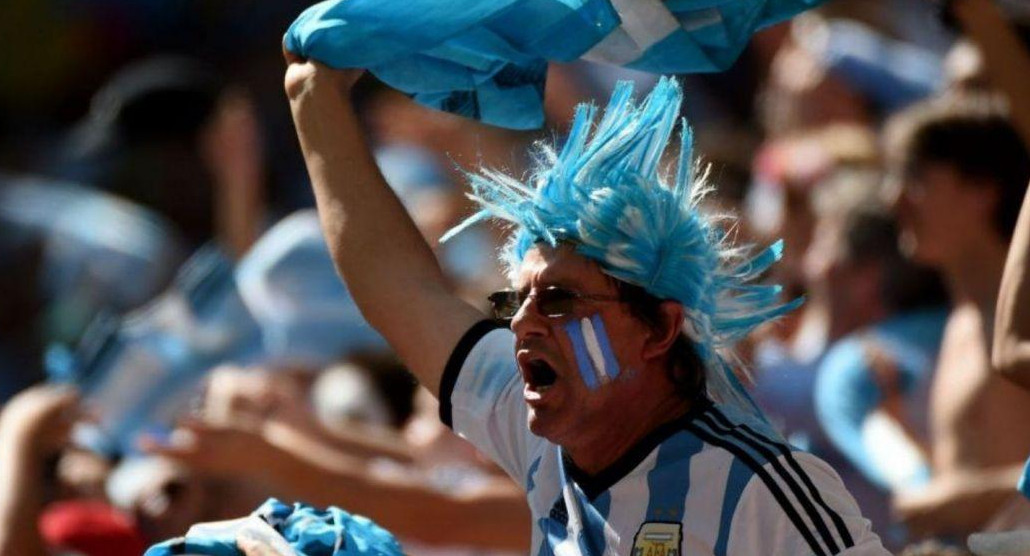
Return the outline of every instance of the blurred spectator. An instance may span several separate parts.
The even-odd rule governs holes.
[[[264,166],[260,129],[251,104],[243,92],[230,90],[214,71],[195,59],[165,56],[145,59],[120,69],[95,95],[88,115],[70,134],[61,176],[94,186],[140,204],[169,219],[191,248],[215,238],[234,256],[240,256],[256,238],[263,213]]]
[[[910,109],[898,117],[886,133],[893,180],[900,188],[897,204],[904,246],[914,259],[941,269],[952,301],[931,392],[931,479],[923,488],[897,497],[896,507],[911,531],[959,539],[985,526],[1015,496],[1012,487],[1030,450],[1030,434],[1010,424],[1030,419],[1030,394],[1010,385],[991,370],[989,351],[993,314],[1007,248],[1030,175],[1030,158],[1016,130],[994,101],[979,97],[962,99],[944,99]]]
[[[784,204],[783,221],[796,232],[790,236],[808,249],[792,257],[792,282],[809,296],[798,328],[773,331],[755,346],[754,393],[757,400],[791,442],[828,460],[840,474],[886,544],[898,546],[902,536],[891,531],[888,492],[862,474],[869,469],[867,460],[857,461],[854,442],[866,414],[874,408],[849,406],[852,411],[841,416],[842,404],[858,400],[838,389],[848,386],[841,373],[867,387],[876,376],[862,376],[864,355],[848,348],[861,337],[900,336],[907,330],[929,327],[926,333],[933,344],[934,317],[928,315],[887,322],[896,312],[934,300],[940,286],[905,263],[897,252],[892,221],[876,209],[880,191],[873,138],[861,128],[837,128],[805,136],[777,159],[782,161],[796,160],[784,168],[795,168],[785,188],[796,200]],[[918,387],[906,390],[913,414],[919,414]],[[847,147],[835,157],[827,158],[834,142]],[[924,355],[916,372],[928,373],[929,362]],[[833,426],[827,427],[826,412],[832,413]],[[879,336],[874,335],[878,323],[885,325]],[[939,332],[942,316],[938,314],[936,328]]]
[[[25,259],[17,278],[31,283],[37,294],[24,297],[22,303],[37,298],[33,317],[37,324],[22,331],[38,334],[34,342],[75,342],[88,324],[100,312],[119,314],[138,308],[168,286],[174,273],[186,255],[180,238],[167,220],[148,210],[109,194],[67,183],[28,176],[0,176],[0,225],[8,230],[0,242],[12,250],[38,251],[38,260],[34,265]]]
[[[169,284],[176,267],[182,262],[184,255],[178,238],[165,220],[147,210],[107,194],[69,184],[26,176],[0,175],[0,265],[4,266],[0,282],[0,370],[0,403],[25,386],[43,379],[44,348],[51,343],[71,344],[78,340],[89,323],[100,313],[119,313],[137,309]]]
[[[850,322],[839,339],[830,346],[817,372],[815,400],[821,423],[832,441],[867,478],[881,488],[898,489],[926,480],[928,472],[923,451],[930,441],[926,420],[929,385],[940,342],[946,310],[944,292],[937,276],[906,261],[898,251],[896,226],[892,218],[874,207],[862,207],[841,220],[842,235],[833,259],[823,261],[826,279],[834,288],[830,312],[847,311],[851,316],[836,321]],[[896,458],[901,452],[883,453],[866,427],[876,410],[881,410],[907,434],[902,440],[921,465],[904,466]]]
[[[304,210],[288,216],[267,231],[240,262],[236,270],[236,283],[243,301],[261,328],[262,342],[261,362],[269,367],[319,369],[355,351],[385,349],[385,342],[364,320],[344,284],[334,270],[315,210]]]
[[[879,157],[874,133],[863,126],[835,125],[770,142],[755,160],[756,179],[749,197],[749,209],[754,228],[766,237],[784,236],[786,247],[780,273],[772,279],[785,284],[787,298],[804,293],[808,300],[795,321],[789,318],[768,331],[754,346],[754,398],[791,442],[826,459],[838,471],[886,544],[897,546],[902,538],[890,530],[889,499],[886,491],[861,473],[869,468],[853,458],[856,453],[841,446],[841,434],[855,432],[838,425],[826,431],[823,416],[817,415],[817,404],[832,407],[836,419],[840,401],[853,399],[835,389],[842,386],[836,370],[855,353],[837,350],[833,359],[827,359],[831,347],[848,337],[881,322],[901,310],[918,303],[918,292],[933,300],[934,281],[919,280],[910,265],[901,260],[893,243],[893,225],[875,211],[880,193]],[[933,318],[915,318],[909,325],[887,324],[884,334],[901,335],[897,327],[918,328],[929,325],[932,339]],[[861,423],[865,415],[852,412],[846,418]],[[865,371],[860,353],[853,369]],[[918,401],[912,400],[912,411],[918,414]],[[925,360],[920,371],[928,372]]]
[[[212,386],[221,380],[223,385],[209,391],[204,414],[224,417],[185,423],[167,444],[148,440],[145,444],[148,451],[178,462],[206,477],[245,479],[258,483],[267,492],[320,505],[337,503],[375,519],[404,539],[431,547],[448,546],[469,546],[484,550],[527,550],[531,520],[522,494],[512,481],[495,471],[484,471],[470,447],[439,425],[434,406],[421,406],[420,414],[428,416],[449,440],[429,451],[427,443],[404,445],[394,431],[367,422],[351,421],[345,429],[314,422],[311,404],[303,398],[283,399],[282,375],[235,374],[229,387],[223,371],[214,376]],[[356,408],[368,406],[369,400],[350,397]],[[237,412],[226,414],[223,405],[230,399]],[[272,379],[276,393],[259,383]],[[424,428],[414,438],[429,439]],[[387,391],[377,387],[377,395],[386,397]],[[439,449],[445,449],[450,455],[441,459]],[[270,395],[279,400],[268,406]],[[414,422],[424,427],[421,417]]]
[[[923,450],[929,441],[926,426],[927,402],[931,373],[939,344],[945,315],[943,287],[934,273],[907,262],[898,249],[896,224],[877,201],[879,173],[840,176],[820,188],[817,203],[822,205],[815,238],[806,256],[806,270],[813,289],[824,289],[830,345],[816,367],[812,399],[823,434],[815,434],[812,448],[832,461],[886,544],[901,547],[905,533],[890,525],[889,493],[907,483],[924,481],[928,475]]]
[[[763,367],[792,362],[810,366],[825,350],[827,332],[823,290],[808,292],[803,270],[803,259],[812,239],[817,219],[813,198],[814,192],[838,172],[861,171],[876,171],[879,161],[874,132],[863,126],[842,124],[829,126],[768,141],[757,154],[754,161],[753,183],[745,201],[750,230],[762,241],[781,237],[785,244],[783,258],[770,278],[784,287],[784,299],[791,299],[803,294],[811,295],[804,307],[783,319],[757,340],[754,357],[756,372],[760,379]]]
[[[152,303],[125,316],[97,319],[73,354],[52,350],[48,359],[48,371],[55,380],[70,381],[81,387],[85,398],[98,409],[96,427],[81,427],[77,432],[76,440],[111,456],[134,452],[135,436],[145,430],[166,430],[182,411],[187,408],[198,383],[213,366],[223,362],[247,363],[260,357],[263,352],[259,328],[241,296],[234,278],[232,263],[220,250],[209,246],[198,250],[179,271],[173,284]]]
[[[845,80],[829,71],[826,62],[816,53],[804,47],[802,38],[808,31],[805,23],[812,21],[800,16],[792,22],[790,38],[781,46],[772,62],[769,77],[759,97],[759,110],[762,126],[771,138],[835,123],[865,124],[873,122],[873,113],[869,100]]]
[[[894,40],[860,23],[844,19],[825,20],[816,14],[809,14],[794,24],[804,27],[795,36],[797,43],[826,68],[827,72],[843,81],[866,97],[878,113],[890,112],[927,97],[939,90],[944,83],[940,57],[934,52],[903,41]]]
[[[61,478],[56,472],[57,458],[66,447],[71,424],[81,416],[76,393],[68,387],[38,386],[22,392],[7,404],[0,415],[0,474],[0,551],[3,556],[45,556],[54,550],[71,551],[89,556],[138,554],[146,543],[130,517],[99,501],[89,501],[79,497],[76,492],[62,489]]]

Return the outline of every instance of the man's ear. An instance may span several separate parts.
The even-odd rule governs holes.
[[[683,306],[678,302],[667,300],[661,302],[659,307],[660,321],[652,331],[644,350],[644,359],[650,359],[665,356],[682,332],[684,313]]]

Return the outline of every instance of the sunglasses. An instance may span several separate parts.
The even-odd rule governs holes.
[[[576,302],[581,301],[608,302],[623,302],[619,295],[594,295],[584,294],[568,289],[556,286],[551,286],[526,294],[512,290],[504,290],[495,292],[488,297],[491,304],[494,319],[505,324],[509,324],[515,315],[530,298],[535,301],[536,310],[539,314],[549,318],[559,318],[564,317],[572,313]]]

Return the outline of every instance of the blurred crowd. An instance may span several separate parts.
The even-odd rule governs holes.
[[[503,554],[529,551],[530,515],[518,486],[439,422],[435,400],[417,385],[362,317],[336,273],[322,236],[282,92],[281,32],[304,4],[98,0],[83,2],[7,0],[0,13],[0,198],[0,554],[139,554],[152,543],[183,533],[191,524],[242,515],[270,496],[366,514],[400,537],[408,554]],[[1015,489],[1030,452],[1030,380],[991,360],[996,307],[1009,248],[1030,177],[1030,8],[1015,0],[841,0],[757,34],[736,65],[722,74],[683,76],[686,109],[714,192],[706,209],[738,217],[727,233],[754,246],[784,239],[784,258],[769,279],[784,286],[784,300],[804,295],[804,307],[745,341],[738,354],[754,398],[791,443],[823,458],[835,468],[888,548],[904,554],[968,554],[970,534],[1030,529],[1030,501]],[[462,171],[485,167],[520,173],[528,144],[563,133],[577,102],[602,102],[619,78],[651,85],[658,77],[585,62],[549,68],[546,131],[514,132],[422,108],[366,75],[355,94],[381,170],[431,243],[468,213]],[[494,256],[505,231],[483,226],[436,247],[445,272],[469,301],[485,309],[487,294],[506,285]]]

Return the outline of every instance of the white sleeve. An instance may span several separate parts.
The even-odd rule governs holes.
[[[816,457],[804,452],[792,452],[792,456],[799,469],[793,468],[782,455],[778,459],[779,469],[790,469],[789,474],[794,483],[793,488],[771,462],[764,464],[765,475],[757,473],[751,478],[744,490],[734,513],[727,551],[728,555],[812,555],[881,556],[890,554],[882,545],[878,536],[872,531],[870,522],[862,516],[858,505],[830,466]],[[766,483],[771,480],[773,487]]]
[[[529,432],[527,425],[527,409],[522,397],[523,385],[514,356],[514,337],[510,330],[497,327],[488,321],[483,321],[472,327],[457,345],[445,369],[440,390],[440,411],[443,422],[502,467],[515,481],[524,486],[528,456],[529,444],[538,439]]]

